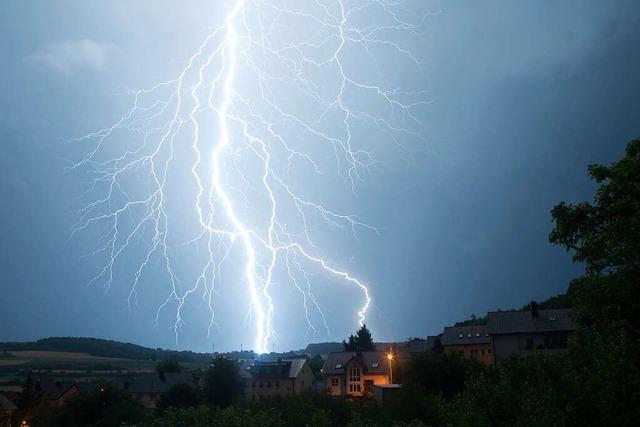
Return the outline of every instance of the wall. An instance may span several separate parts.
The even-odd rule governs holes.
[[[554,353],[564,351],[569,332],[551,332],[548,333],[514,334],[492,335],[492,339],[496,362],[502,360],[507,359],[513,355],[520,356],[525,356],[540,352],[549,353]]]
[[[471,344],[457,345],[445,346],[445,353],[458,355],[466,359],[475,359],[487,366],[492,366],[494,361],[491,342],[486,344]]]

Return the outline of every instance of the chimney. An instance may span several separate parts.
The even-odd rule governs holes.
[[[539,316],[539,310],[538,303],[535,301],[531,301],[530,306],[531,317],[536,318]]]

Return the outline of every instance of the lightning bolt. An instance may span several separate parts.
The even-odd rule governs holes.
[[[359,290],[363,299],[354,316],[361,326],[372,303],[370,286],[326,258],[314,240],[313,224],[320,220],[332,228],[349,230],[356,238],[359,230],[379,233],[359,216],[338,212],[301,194],[292,170],[303,168],[320,176],[327,174],[324,157],[319,161],[316,151],[329,148],[352,193],[375,163],[373,154],[360,146],[356,130],[365,125],[400,145],[398,136],[422,138],[422,124],[415,111],[425,103],[424,92],[391,89],[357,73],[346,61],[348,48],[359,48],[377,65],[375,52],[385,48],[419,67],[418,58],[387,34],[424,35],[427,14],[416,15],[400,0],[326,1],[294,2],[287,6],[266,1],[234,0],[221,26],[210,32],[177,77],[147,89],[127,91],[133,98],[133,105],[114,125],[68,141],[88,144],[91,148],[68,169],[85,172],[90,178],[85,196],[92,200],[78,211],[79,218],[71,236],[92,226],[101,230],[98,247],[88,255],[106,257],[107,261],[89,283],[103,282],[107,291],[111,287],[120,261],[143,242],[147,242],[133,277],[128,304],[136,304],[143,274],[159,262],[167,278],[168,294],[156,312],[156,324],[167,305],[176,303],[174,333],[178,335],[186,302],[199,292],[210,313],[209,333],[217,324],[214,308],[223,269],[236,250],[241,254],[242,283],[250,297],[248,309],[255,333],[254,350],[265,353],[276,336],[273,319],[276,306],[271,291],[278,266],[282,265],[290,282],[301,295],[309,332],[317,332],[311,312],[318,312],[327,335],[331,335],[323,307],[314,292],[310,270],[319,271]],[[175,252],[194,245],[205,252],[191,285],[184,286]],[[196,215],[198,230],[192,238],[176,243],[179,235],[176,224],[188,209]],[[284,85],[314,107],[314,118],[293,108],[281,91]],[[176,180],[189,181],[195,190],[184,192],[178,215],[175,211]],[[359,93],[385,107],[365,110],[352,101]],[[301,25],[308,30],[299,40],[296,35]],[[361,17],[371,15],[378,17],[371,23]]]

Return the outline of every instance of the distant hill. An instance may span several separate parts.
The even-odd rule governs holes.
[[[211,358],[210,354],[187,351],[178,351],[159,349],[154,349],[130,343],[95,338],[75,337],[50,337],[31,342],[0,342],[0,353],[5,350],[10,351],[52,351],[86,353],[94,356],[122,358],[136,360],[163,360],[172,359],[181,362],[208,362]]]

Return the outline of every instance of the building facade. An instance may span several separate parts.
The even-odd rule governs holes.
[[[256,400],[278,396],[285,397],[303,394],[310,391],[313,385],[314,376],[306,358],[298,358],[294,359],[278,359],[274,361],[254,361],[243,364],[240,370],[242,378],[244,382],[244,393],[247,399]]]
[[[15,403],[8,398],[0,391],[0,427],[11,427],[14,423],[14,418],[17,407]]]
[[[446,354],[453,354],[466,359],[474,359],[482,363],[487,366],[493,366],[493,351],[489,334],[486,325],[470,325],[466,326],[457,326],[445,327],[441,341]]]
[[[553,309],[539,310],[536,304],[532,304],[530,310],[506,312],[488,312],[487,317],[487,329],[491,338],[495,364],[514,356],[527,356],[536,353],[552,353],[564,351],[567,345],[568,338],[574,328],[569,309]]]
[[[387,353],[380,351],[372,351],[370,352],[335,352],[328,355],[322,370],[325,381],[325,386],[328,393],[334,396],[346,396],[357,397],[373,395],[375,385],[385,385],[390,383],[390,370],[394,361],[387,358]]]

